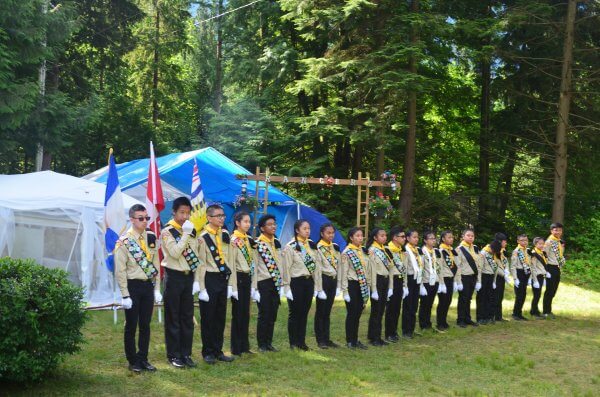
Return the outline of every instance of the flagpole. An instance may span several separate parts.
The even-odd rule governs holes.
[[[112,311],[113,309],[113,321],[114,325],[117,325],[118,319],[117,307],[116,296],[116,275],[113,267],[112,275],[113,302]],[[109,148],[108,163],[110,167],[110,159],[113,154],[113,147]]]

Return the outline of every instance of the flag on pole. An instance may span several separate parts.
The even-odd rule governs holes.
[[[153,145],[150,141],[150,158],[148,178],[146,203],[146,207],[148,215],[150,218],[148,226],[156,235],[158,240],[161,230],[160,213],[165,207],[164,199],[162,189],[159,173],[157,168]]]
[[[207,222],[205,201],[200,179],[196,158],[194,156],[194,164],[192,176],[191,195],[192,210],[190,220],[194,225],[197,232],[199,232],[203,229]]]
[[[125,231],[127,224],[127,218],[125,212],[117,171],[112,149],[109,150],[109,166],[106,188],[104,206],[105,236],[105,246],[108,253],[106,264],[109,271],[114,272],[114,260],[113,253],[117,242],[121,234]]]

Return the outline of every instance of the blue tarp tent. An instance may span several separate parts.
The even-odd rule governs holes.
[[[207,203],[219,203],[224,207],[228,218],[228,228],[232,228],[231,217],[235,210],[232,204],[237,196],[241,191],[241,180],[236,179],[236,175],[243,174],[252,174],[246,169],[228,158],[213,148],[209,147],[203,149],[181,153],[175,153],[156,158],[167,208],[161,214],[162,223],[168,221],[171,211],[171,201],[180,196],[190,196],[194,156],[198,164],[199,172],[204,195]],[[307,219],[311,225],[311,238],[318,242],[320,225],[328,221],[326,217],[314,209],[303,205],[273,186],[269,186],[268,197],[269,203],[268,212],[276,216],[278,223],[278,235],[284,244],[293,237],[293,223],[300,217]],[[118,164],[117,168],[122,191],[145,203],[149,162],[147,158]],[[102,183],[106,183],[108,169],[105,167],[83,177]],[[255,182],[248,182],[248,192],[256,196]],[[335,240],[341,247],[345,247],[345,243],[338,231]],[[258,198],[262,201],[264,189],[260,189],[261,193]]]

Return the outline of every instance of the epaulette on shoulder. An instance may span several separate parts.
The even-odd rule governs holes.
[[[222,239],[224,243],[229,244],[231,241],[230,235],[228,231],[224,229],[222,231]]]
[[[147,237],[148,244],[150,248],[154,248],[156,247],[156,243],[157,237],[155,233],[150,229],[148,229],[150,228],[146,229]]]
[[[417,247],[417,252],[418,250],[419,255],[423,255],[423,251],[421,247]]]
[[[338,244],[334,243],[332,243],[332,244],[334,248],[337,252],[340,252],[340,246]]]
[[[310,248],[314,250],[317,250],[318,248],[317,243],[313,242],[315,241],[309,240],[308,240]]]
[[[252,249],[256,248],[257,244],[256,240],[252,239],[254,238],[248,237],[248,239],[249,243]]]
[[[437,248],[434,249],[434,250],[436,258],[441,258],[441,253],[439,249]]]
[[[458,256],[458,253],[456,249],[452,249],[452,253],[454,256]]]
[[[477,245],[473,245],[473,247],[476,254],[477,252],[477,255],[480,251],[479,247]]]
[[[280,241],[276,238],[274,240],[274,244],[276,249],[280,249],[282,246]]]
[[[363,253],[368,254],[369,252],[369,250],[367,248],[363,246],[362,248],[363,252]]]

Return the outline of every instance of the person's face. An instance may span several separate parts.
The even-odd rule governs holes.
[[[473,244],[475,236],[473,232],[471,231],[467,231],[464,235],[463,237],[464,241],[470,244]]]
[[[191,207],[185,205],[181,205],[176,211],[173,211],[173,217],[174,221],[180,225],[182,225],[186,221],[190,219]]]
[[[249,215],[244,215],[242,219],[240,221],[236,221],[236,228],[241,231],[241,232],[246,233],[248,232],[251,226],[251,222],[250,217]]]
[[[357,247],[362,245],[364,237],[363,234],[364,233],[360,230],[356,232],[350,238],[351,243]]]
[[[393,237],[392,241],[395,243],[393,244],[399,247],[402,246],[406,243],[406,236],[404,232],[400,232],[394,236]]]
[[[539,240],[535,245],[535,247],[539,250],[543,250],[544,246],[544,240]]]
[[[561,238],[563,233],[563,229],[561,228],[552,228],[551,230],[551,234],[556,238],[560,239]]]
[[[277,228],[277,224],[275,220],[276,219],[269,219],[269,221],[268,219],[262,228],[261,226],[261,232],[267,236],[270,237],[274,236]]]
[[[302,238],[303,239],[308,239],[310,236],[310,224],[307,222],[303,222],[298,228],[296,231],[298,236]]]
[[[131,223],[133,228],[137,231],[139,232],[143,232],[147,227],[148,222],[150,218],[151,217],[148,217],[147,211],[135,211],[134,216],[130,218]]]
[[[503,240],[502,239],[501,244],[502,249],[506,248],[507,244],[507,240]]]
[[[454,241],[453,233],[452,235],[451,233],[445,235],[442,240],[446,245],[451,246],[453,245]]]
[[[419,237],[418,233],[417,232],[413,232],[410,236],[407,236],[407,240],[411,245],[416,246],[418,245]]]
[[[430,248],[434,247],[436,240],[436,239],[435,235],[431,234],[429,234],[425,236],[425,240],[424,241],[427,247]]]
[[[210,225],[217,228],[221,228],[224,224],[225,220],[225,215],[223,209],[218,208],[213,210],[212,214],[208,215],[207,216]]]
[[[517,240],[517,241],[519,245],[525,248],[528,246],[528,239],[527,237],[523,237]]]
[[[325,241],[329,243],[330,243],[333,241],[335,234],[335,229],[332,227],[326,227],[321,233],[321,238]]]
[[[378,243],[383,245],[384,244],[387,242],[387,234],[385,230],[380,230],[376,235],[374,240]]]

